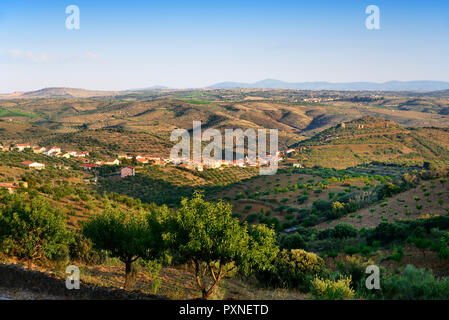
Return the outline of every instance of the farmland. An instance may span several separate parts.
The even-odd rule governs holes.
[[[320,296],[314,289],[324,277],[333,284],[339,275],[352,276],[351,285],[347,287],[350,297],[364,299],[388,299],[405,297],[395,286],[395,276],[407,282],[407,274],[418,275],[436,287],[444,287],[447,275],[449,215],[449,134],[447,108],[449,97],[440,94],[384,93],[381,97],[364,92],[326,92],[314,93],[298,90],[218,89],[196,90],[161,90],[113,93],[92,97],[85,92],[54,90],[38,92],[39,97],[3,98],[0,102],[0,157],[1,209],[7,220],[14,206],[25,212],[31,208],[43,208],[55,216],[70,236],[57,251],[29,259],[20,248],[18,239],[5,231],[4,249],[0,254],[1,261],[27,266],[46,274],[51,269],[59,278],[64,276],[63,267],[68,260],[82,266],[85,285],[116,289],[133,287],[140,297],[172,299],[314,299]],[[171,162],[168,158],[173,144],[169,133],[176,128],[192,129],[193,120],[201,120],[203,128],[215,128],[221,132],[229,128],[271,128],[279,130],[280,164],[275,175],[260,176],[258,167],[230,163],[201,169]],[[230,230],[238,230],[227,241],[240,241],[238,254],[273,267],[262,270],[252,270],[250,277],[243,271],[226,273],[216,291],[204,290],[218,279],[205,276],[202,289],[195,280],[199,269],[186,260],[185,236],[194,237],[203,235],[216,229],[224,236]],[[95,224],[106,223],[100,219],[113,219],[117,225],[127,224],[145,239],[151,239],[154,249],[163,243],[166,250],[157,257],[139,257],[131,264],[95,237],[107,228],[96,229]],[[380,266],[385,277],[386,290],[375,294],[365,291],[357,272],[372,262]],[[291,271],[290,264],[304,259],[317,262],[309,269]],[[35,170],[24,166],[24,162],[44,164],[44,170]],[[135,170],[128,176],[120,175],[123,168]],[[198,243],[221,240],[214,236]],[[58,150],[52,156],[50,147]],[[130,234],[130,242],[138,235]]]

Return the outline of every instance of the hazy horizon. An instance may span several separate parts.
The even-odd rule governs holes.
[[[0,71],[0,92],[5,93],[37,90],[52,87],[80,88],[91,90],[126,90],[160,85],[172,88],[203,88],[217,83],[233,81],[251,83],[267,79],[277,79],[287,82],[373,82],[430,80],[435,81],[449,81],[449,22],[447,18],[449,3],[435,0],[425,2],[419,1],[339,1],[321,0],[312,2],[283,0],[277,2],[255,1],[216,3],[197,1],[148,2],[133,0],[123,3],[116,1],[78,1],[56,4],[52,1],[38,1],[20,0],[13,3],[0,3]],[[366,6],[376,4],[380,10],[380,30],[368,30],[365,26]],[[66,29],[66,7],[73,4],[80,8],[80,30]]]

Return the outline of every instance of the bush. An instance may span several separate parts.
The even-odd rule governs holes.
[[[298,200],[298,203],[302,204],[306,202],[308,200],[308,196],[306,195],[301,195],[303,196],[299,196],[297,200]]]
[[[354,288],[357,290],[365,288],[366,268],[370,265],[374,265],[373,261],[369,260],[360,256],[346,256],[344,260],[340,260],[336,262],[339,273],[346,277],[351,278]]]
[[[351,277],[342,277],[337,281],[328,280],[323,280],[317,277],[311,282],[312,286],[312,292],[314,296],[318,299],[329,300],[348,300],[353,299],[355,294],[354,290],[350,287],[351,283]]]
[[[319,200],[314,201],[313,206],[317,211],[321,212],[325,212],[331,209],[332,209],[332,202],[326,200],[321,199]]]
[[[258,215],[256,213],[252,213],[248,215],[246,219],[247,222],[250,223],[254,222],[258,219]]]
[[[334,238],[343,239],[355,237],[358,235],[358,231],[351,224],[345,223],[340,223],[334,227],[330,235]]]
[[[272,271],[259,274],[259,279],[266,283],[270,284],[274,286],[279,286],[293,288],[298,288],[307,291],[310,289],[310,281],[317,277],[323,276],[325,271],[324,260],[316,254],[300,249],[286,250],[280,251],[274,262],[275,267]]]
[[[427,271],[424,269],[418,269],[411,265],[408,265],[403,271],[401,275],[397,275],[387,279],[382,282],[382,289],[381,291],[383,298],[388,299],[413,300],[430,300],[449,299],[449,279],[440,280],[436,278],[431,271]]]
[[[92,241],[84,236],[81,232],[75,232],[73,241],[69,244],[69,253],[71,260],[83,263],[87,265],[96,265],[104,263],[106,256],[106,252],[99,250],[95,250],[93,247]]]
[[[444,233],[440,240],[440,242],[438,254],[439,258],[444,259],[449,259],[449,232],[445,232],[447,233]]]
[[[279,243],[280,247],[283,249],[304,249],[306,244],[306,243],[303,237],[297,232],[294,233],[289,235],[285,234],[281,236]]]
[[[68,251],[68,244],[70,240],[70,234],[66,228],[66,218],[47,201],[43,198],[34,198],[29,201],[23,195],[17,194],[1,201],[6,200],[7,204],[0,215],[0,243],[5,251],[10,254],[16,256],[21,259],[28,261],[28,268],[31,268],[31,263],[37,260],[41,261],[45,259],[56,260],[61,260],[67,257]]]

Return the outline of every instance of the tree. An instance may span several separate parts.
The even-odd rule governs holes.
[[[425,253],[426,249],[430,247],[431,243],[431,242],[429,239],[417,236],[418,237],[411,237],[410,240],[411,243],[422,252],[422,253],[425,260]]]
[[[153,206],[150,211],[121,209],[118,205],[113,206],[111,202],[107,201],[103,213],[91,217],[82,227],[82,232],[87,238],[91,239],[96,249],[108,250],[113,256],[117,258],[125,264],[125,279],[124,288],[129,290],[131,281],[131,268],[133,263],[140,258],[146,259],[158,256],[163,250],[162,231],[159,217],[168,210],[166,207],[160,207]]]
[[[276,245],[275,232],[264,225],[259,225],[248,229],[247,224],[240,225],[238,219],[232,217],[232,206],[221,201],[215,202],[208,202],[203,199],[202,193],[196,191],[192,199],[182,199],[181,208],[168,220],[166,239],[182,263],[191,263],[195,273],[196,282],[202,293],[203,299],[208,299],[218,286],[223,277],[229,276],[234,272],[239,271],[245,275],[249,275],[255,270],[265,270],[271,268],[271,262],[276,256],[279,249]],[[205,277],[208,273],[211,280],[211,284],[206,283]]]
[[[29,201],[22,195],[14,195],[7,199],[7,204],[0,216],[0,238],[6,250],[18,257],[27,260],[29,270],[34,260],[46,258],[50,259],[67,254],[70,235],[66,228],[66,218],[58,211],[51,206],[45,199],[38,197],[33,198]]]

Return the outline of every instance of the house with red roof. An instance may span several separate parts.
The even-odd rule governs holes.
[[[40,170],[45,168],[45,165],[37,162],[29,161],[24,161],[20,164],[31,169],[33,169]]]
[[[13,146],[13,149],[17,149],[19,151],[24,151],[22,150],[31,148],[30,144],[17,144]]]

